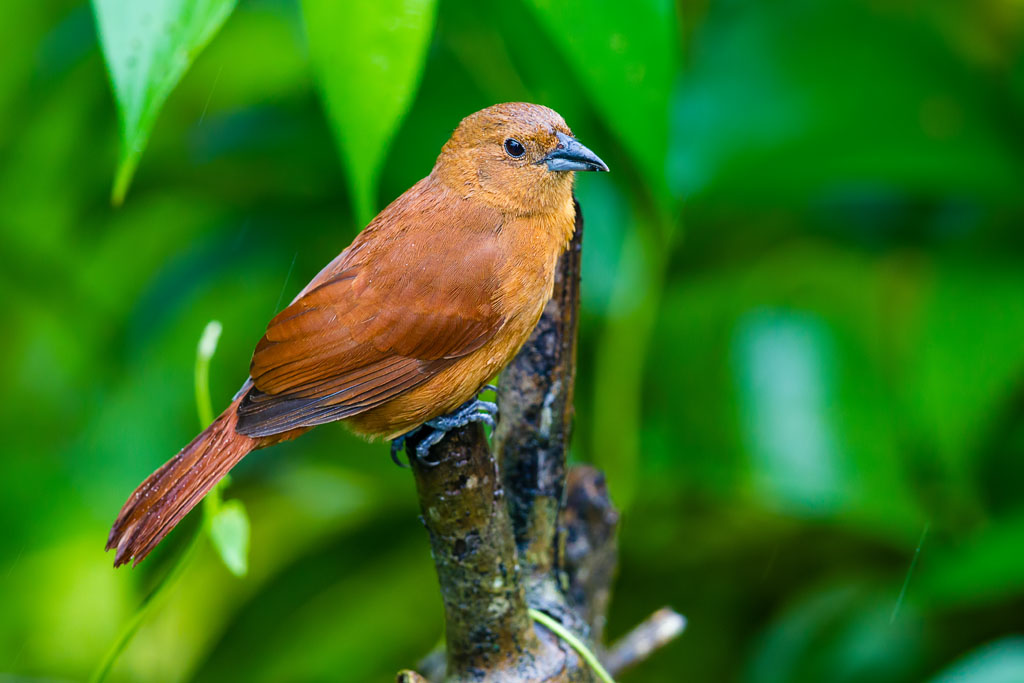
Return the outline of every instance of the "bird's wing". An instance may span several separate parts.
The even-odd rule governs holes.
[[[457,200],[442,213],[419,210],[390,215],[393,225],[369,229],[336,261],[332,272],[324,272],[304,293],[273,319],[255,351],[250,370],[253,386],[240,403],[238,431],[249,436],[264,436],[341,419],[369,410],[415,387],[481,346],[495,334],[504,321],[493,302],[497,253],[488,237],[500,228],[500,217]]]

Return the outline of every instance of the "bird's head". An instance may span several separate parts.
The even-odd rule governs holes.
[[[505,103],[489,107],[464,118],[439,155],[433,173],[457,192],[467,197],[472,196],[509,214],[524,215],[559,210],[571,201],[574,171],[607,171],[608,167],[598,156],[577,141],[560,115],[547,107],[525,103]]]

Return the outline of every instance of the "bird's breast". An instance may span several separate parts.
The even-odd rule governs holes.
[[[558,259],[572,237],[574,218],[573,208],[570,201],[566,211],[517,218],[504,224],[498,238],[501,242],[498,249],[503,256],[499,264],[496,280],[498,284],[497,299],[498,308],[508,317],[525,317],[531,321],[531,330],[552,292],[555,270]]]

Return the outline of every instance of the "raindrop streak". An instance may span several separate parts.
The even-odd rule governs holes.
[[[274,314],[278,313],[280,309],[280,304],[291,276],[297,257],[297,250],[294,255],[283,284],[276,304],[275,305]]]
[[[223,69],[223,64],[219,68],[212,85],[203,109],[196,125],[202,124],[214,92],[217,85]]]
[[[905,598],[909,583],[915,568],[924,542],[930,527],[930,521],[925,523],[924,527],[912,559],[892,613],[890,619],[889,623],[893,624],[896,618],[900,608]]]

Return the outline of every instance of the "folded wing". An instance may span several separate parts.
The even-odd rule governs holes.
[[[419,385],[486,343],[504,323],[494,304],[496,257],[491,238],[501,226],[498,215],[470,207],[457,199],[440,212],[437,202],[426,202],[427,210],[385,211],[336,262],[332,270],[323,272],[292,304],[273,319],[255,351],[250,370],[253,386],[240,402],[238,431],[254,438],[346,418],[374,408]],[[438,230],[445,221],[450,229]]]

